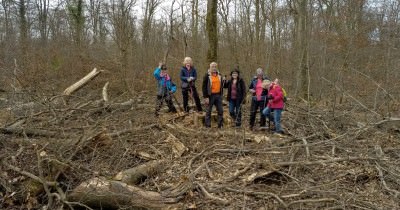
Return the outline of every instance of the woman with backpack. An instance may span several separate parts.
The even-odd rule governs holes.
[[[265,117],[270,118],[270,116],[273,111],[273,119],[275,128],[274,133],[284,134],[280,124],[281,115],[284,105],[284,95],[282,89],[277,83],[273,82],[270,85],[267,98],[268,102],[267,106],[262,112]]]

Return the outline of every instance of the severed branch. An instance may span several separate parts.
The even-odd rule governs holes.
[[[310,155],[310,153],[307,141],[305,138],[302,138],[302,140],[304,144],[306,152],[306,156],[307,160],[309,159]]]
[[[25,136],[36,136],[49,137],[53,137],[57,135],[57,133],[55,132],[43,130],[37,129],[22,128],[16,127],[9,127],[5,128],[0,128],[0,133],[7,134],[13,134]]]
[[[282,166],[301,165],[313,165],[330,163],[339,162],[349,161],[360,160],[377,160],[377,158],[367,157],[350,157],[346,158],[336,158],[328,160],[312,161],[304,161],[286,162],[279,162],[274,164],[274,165],[278,166]]]
[[[179,204],[175,204],[181,199],[177,197],[166,197],[157,192],[147,191],[135,186],[128,185],[118,181],[111,181],[104,178],[93,178],[82,183],[71,192],[68,197],[68,201],[81,203],[95,209],[119,209],[125,207],[133,207],[151,209],[166,209],[168,208],[173,209],[178,208]]]
[[[289,206],[277,195],[273,193],[267,192],[258,192],[250,191],[240,190],[228,187],[225,187],[226,190],[232,192],[242,193],[252,195],[256,195],[269,196],[275,198],[280,204],[286,208]]]
[[[206,198],[207,198],[223,205],[227,205],[229,202],[229,201],[215,196],[210,194],[205,188],[204,186],[199,183],[196,183],[199,188]]]
[[[252,168],[253,164],[253,162],[250,162],[246,167],[241,170],[237,170],[232,176],[227,178],[228,179],[223,180],[226,182],[230,182],[235,180],[236,178],[245,173],[251,168]]]
[[[4,161],[2,161],[2,164],[11,170],[12,170],[23,175],[28,177],[44,185],[51,186],[56,186],[57,184],[57,182],[51,182],[44,180],[37,176],[29,172],[23,170],[15,166],[13,166]]]
[[[304,203],[312,203],[329,202],[334,202],[338,200],[334,198],[321,198],[319,199],[307,199],[294,201],[289,203],[288,206],[288,207],[295,204]]]
[[[385,189],[393,194],[394,194],[395,199],[396,197],[397,199],[400,193],[399,191],[392,189],[388,187],[386,181],[385,181],[383,173],[381,169],[382,167],[377,163],[375,163],[375,166],[378,171],[379,175],[379,177],[383,186]]]
[[[107,82],[104,86],[102,90],[102,94],[104,102],[108,103],[109,102],[108,89],[109,82]]]
[[[150,161],[146,163],[130,169],[128,169],[117,174],[114,178],[114,180],[120,181],[130,185],[134,185],[138,184],[147,178],[152,176],[162,171],[166,167],[165,162],[166,161],[161,160],[157,160],[155,161]]]
[[[64,90],[63,94],[67,96],[72,94],[74,92],[78,90],[88,83],[91,80],[97,76],[102,72],[101,70],[97,70],[97,68],[94,68],[92,71],[80,80]]]

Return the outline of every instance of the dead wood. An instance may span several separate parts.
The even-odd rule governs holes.
[[[102,94],[104,102],[108,103],[109,102],[108,89],[109,82],[107,82],[104,86],[102,90]]]
[[[0,133],[7,134],[12,134],[21,136],[25,136],[25,135],[30,137],[32,136],[51,137],[57,136],[59,134],[56,132],[38,129],[25,128],[15,127],[8,127],[6,128],[0,128]]]
[[[165,169],[166,165],[165,166],[165,161],[160,160],[156,160],[154,161],[150,161],[146,163],[130,169],[128,169],[118,173],[113,179],[130,185],[136,185],[142,182],[149,177],[151,177],[161,172]]]
[[[181,141],[172,134],[170,133],[166,140],[165,141],[171,144],[172,149],[172,153],[173,151],[175,157],[181,157],[188,149]]]
[[[94,68],[93,70],[80,80],[75,83],[69,87],[64,90],[63,94],[67,96],[72,94],[74,92],[78,90],[88,83],[91,80],[97,76],[102,72],[101,70],[97,70],[97,68]]]
[[[180,207],[176,203],[181,199],[176,197],[165,197],[159,193],[145,190],[119,181],[111,181],[104,178],[93,178],[82,183],[73,190],[68,196],[68,201],[82,203],[93,208],[119,209],[120,208],[137,208],[160,209],[171,209]]]

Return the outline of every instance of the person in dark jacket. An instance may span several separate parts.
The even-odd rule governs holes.
[[[222,128],[223,124],[223,110],[222,103],[223,91],[224,81],[217,69],[217,63],[213,61],[210,65],[209,74],[205,75],[203,79],[202,92],[203,90],[203,96],[205,99],[205,104],[208,105],[207,107],[205,119],[205,126],[209,128],[210,126],[211,128],[211,116],[212,108],[215,104],[218,114],[218,128]]]
[[[175,93],[176,91],[176,85],[173,83],[171,78],[167,72],[167,66],[164,64],[160,63],[159,67],[155,69],[153,74],[158,83],[157,92],[156,105],[155,112],[155,116],[159,116],[159,110],[160,110],[164,100],[166,102],[170,112],[176,113],[177,111],[173,104],[171,94]]]
[[[181,89],[182,87],[183,104],[185,112],[189,112],[188,101],[189,97],[189,93],[193,99],[196,105],[197,111],[201,112],[202,108],[197,90],[196,89],[195,82],[197,78],[197,72],[193,65],[192,59],[190,57],[186,57],[184,60],[183,65],[180,72],[180,78],[182,82]]]
[[[226,82],[224,86],[224,88],[228,88],[227,99],[228,103],[229,101],[229,111],[230,115],[233,119],[235,122],[235,126],[240,128],[241,124],[241,120],[242,114],[241,108],[242,110],[242,105],[245,101],[246,95],[246,86],[244,80],[240,77],[240,73],[239,69],[235,68],[231,73],[231,79]]]
[[[250,115],[250,129],[253,130],[255,122],[257,110],[259,109],[260,115],[260,127],[264,127],[266,124],[266,120],[262,112],[265,107],[267,101],[268,89],[263,87],[263,82],[266,80],[270,81],[268,77],[264,76],[264,73],[262,68],[258,68],[256,71],[256,76],[252,79],[250,83],[249,90],[252,94],[251,106]]]

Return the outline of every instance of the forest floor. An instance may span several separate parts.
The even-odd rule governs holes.
[[[139,92],[133,97],[120,97],[105,103],[99,94],[80,91],[79,95],[71,96],[66,100],[61,97],[43,96],[34,97],[26,92],[18,104],[9,95],[3,94],[0,106],[0,209],[75,209],[107,209],[132,209],[139,207],[154,209],[352,209],[400,209],[400,128],[398,119],[384,119],[354,103],[350,102],[345,105],[336,105],[335,110],[324,105],[309,105],[289,100],[281,119],[287,134],[280,137],[267,130],[248,131],[249,103],[243,109],[243,128],[234,128],[227,119],[223,129],[205,129],[201,124],[201,116],[193,113],[187,115],[166,113],[165,107],[159,119],[154,116],[154,105],[155,97],[147,92]],[[156,163],[155,168],[139,180],[129,184],[144,192],[141,196],[151,197],[150,192],[155,192],[162,200],[134,200],[125,190],[115,191],[107,189],[123,200],[95,198],[88,200],[82,197],[77,199],[70,196],[83,183],[96,178],[117,183],[127,181],[116,175],[126,170],[147,164]],[[224,117],[229,118],[226,111]]]

